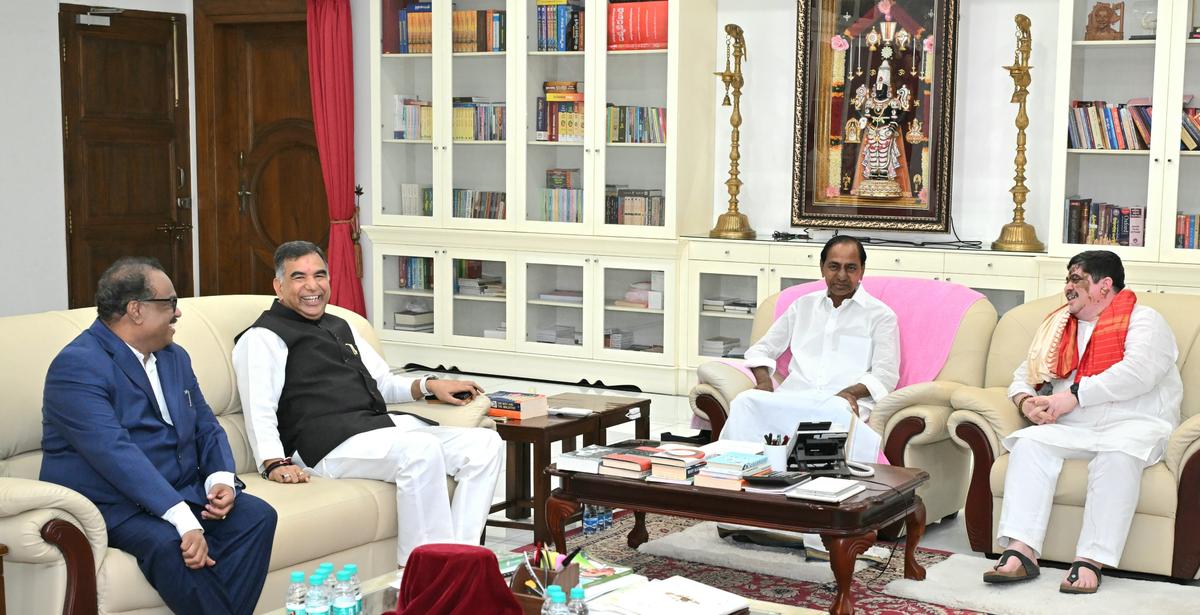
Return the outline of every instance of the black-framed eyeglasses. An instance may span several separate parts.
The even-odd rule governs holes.
[[[149,302],[154,303],[168,303],[172,311],[177,310],[178,299],[177,295],[172,297],[162,298],[156,298],[142,299],[137,301],[145,303]]]
[[[1086,279],[1090,281],[1090,278],[1076,274],[1072,274],[1065,277],[1065,284],[1070,284],[1077,285]]]

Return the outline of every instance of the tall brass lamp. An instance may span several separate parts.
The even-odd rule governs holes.
[[[1014,92],[1010,102],[1018,103],[1018,112],[1015,122],[1017,130],[1014,185],[1010,190],[1014,201],[1013,220],[1002,228],[999,238],[992,243],[992,250],[1020,252],[1043,252],[1046,246],[1037,238],[1036,228],[1024,221],[1024,205],[1029,189],[1025,186],[1026,144],[1026,129],[1029,123],[1026,107],[1029,86],[1031,82],[1029,59],[1031,48],[1030,19],[1021,13],[1014,16],[1017,29],[1017,45],[1013,65],[1004,67],[1014,80]]]
[[[742,121],[740,106],[741,92],[744,82],[741,66],[746,57],[746,47],[742,28],[735,24],[727,24],[724,29],[727,36],[726,65],[724,71],[713,73],[720,78],[725,87],[725,95],[721,106],[729,106],[732,96],[730,169],[728,178],[725,183],[730,197],[727,211],[719,216],[716,225],[709,233],[709,237],[727,239],[754,239],[756,234],[749,224],[747,216],[739,212],[738,196],[743,182],[739,179],[739,131]],[[732,55],[732,69],[730,61]]]

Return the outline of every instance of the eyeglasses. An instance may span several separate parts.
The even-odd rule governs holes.
[[[173,312],[177,309],[178,299],[177,295],[172,297],[162,298],[158,298],[142,299],[137,301],[144,303],[150,302],[155,303],[164,303],[168,304]]]
[[[1072,284],[1076,285],[1085,280],[1090,278],[1086,276],[1072,274],[1065,278],[1065,284]]]

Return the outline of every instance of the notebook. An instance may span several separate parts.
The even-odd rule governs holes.
[[[787,497],[793,498],[835,503],[840,502],[864,490],[865,486],[856,480],[827,477],[822,476],[813,479],[786,492]]]

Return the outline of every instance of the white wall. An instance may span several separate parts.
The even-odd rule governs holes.
[[[1046,242],[1049,210],[1059,206],[1049,198],[1050,135],[1057,29],[1057,0],[974,0],[962,3],[958,47],[952,197],[952,217],[960,238],[982,240],[987,248],[1013,213],[1010,189],[1014,172],[1016,105],[1010,103],[1012,80],[1001,66],[1011,63],[1015,46],[1014,15],[1019,12],[1031,17],[1033,45],[1030,64],[1034,67],[1028,105],[1027,185],[1031,190],[1027,203],[1027,221],[1038,228],[1040,238]],[[724,24],[736,23],[744,29],[749,59],[742,65],[746,83],[741,101],[743,114],[740,141],[742,187],[739,207],[759,234],[790,228],[796,0],[718,0],[713,70],[724,68]],[[728,175],[729,137],[729,108],[717,107],[714,218],[727,209],[728,196],[723,183]],[[942,241],[954,238],[944,234],[919,234],[861,231],[869,236]],[[718,104],[723,92],[714,76],[714,97]],[[814,237],[829,238],[832,231],[815,231]]]
[[[3,0],[0,4],[0,83],[0,172],[0,216],[5,228],[0,247],[0,287],[6,290],[0,303],[0,316],[67,308],[67,273],[58,22],[58,2],[43,0]],[[185,14],[187,18],[188,74],[194,91],[192,4],[190,0],[105,0],[104,6]],[[195,122],[193,113],[191,128],[192,177],[195,177]],[[198,272],[198,250],[194,250],[193,270]],[[196,195],[193,181],[193,203]]]

